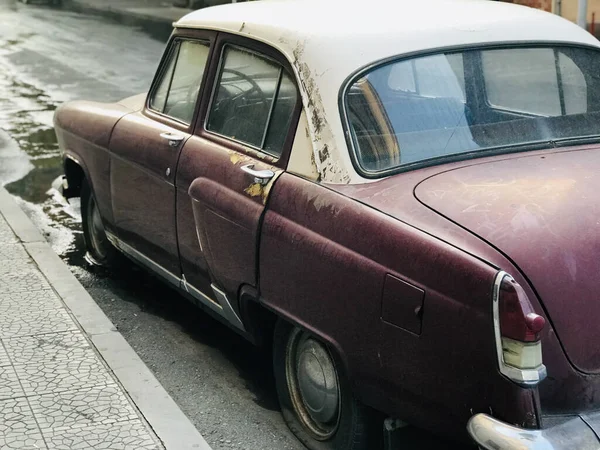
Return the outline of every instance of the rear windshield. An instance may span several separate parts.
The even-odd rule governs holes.
[[[368,174],[376,174],[422,162],[433,162],[438,158],[468,153],[467,158],[481,156],[477,152],[493,149],[515,150],[522,146],[548,142],[549,146],[562,140],[600,135],[600,59],[598,51],[574,47],[541,47],[537,46],[463,51],[437,54],[391,62],[368,71],[352,82],[345,92],[345,110],[358,166]]]

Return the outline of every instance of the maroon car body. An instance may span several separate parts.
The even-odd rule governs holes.
[[[209,7],[179,21],[149,93],[112,104],[73,102],[59,108],[55,117],[57,135],[64,154],[67,196],[87,195],[83,213],[86,241],[97,260],[106,257],[106,243],[93,244],[105,235],[113,246],[164,278],[192,300],[256,343],[269,342],[277,320],[289,327],[275,332],[275,358],[298,354],[291,367],[274,368],[283,375],[282,407],[293,430],[309,448],[351,448],[339,435],[358,436],[356,429],[343,429],[350,400],[448,438],[468,440],[466,429],[482,448],[597,448],[600,429],[600,375],[598,277],[600,273],[600,180],[600,129],[596,129],[599,87],[583,65],[600,66],[594,40],[564,21],[515,6],[432,1],[429,7],[437,9],[421,44],[398,44],[391,30],[385,39],[373,30],[395,26],[380,8],[368,13],[346,12],[339,32],[366,23],[361,55],[347,54],[343,40],[292,24],[289,14],[307,14],[303,1]],[[507,65],[506,52],[524,48],[536,62],[520,66],[538,75],[550,48],[560,88],[557,114],[495,104],[495,89],[486,78],[486,61]],[[542,345],[543,365],[523,366],[515,379],[507,357],[502,290],[506,280],[514,284],[525,324],[533,334],[515,345]],[[421,94],[409,114],[402,109],[419,91],[395,87],[392,102],[386,100],[379,76],[389,67],[399,72],[407,54],[417,67],[423,60],[423,73],[448,92],[460,85],[460,94]],[[332,73],[315,75],[325,62],[320,48],[327,45],[339,52]],[[321,366],[319,391],[307,386],[308,354]],[[540,24],[507,42],[501,37],[509,23]],[[446,14],[459,15],[469,7],[471,25],[445,25]],[[439,141],[441,154],[411,158],[411,148],[421,149],[424,135],[428,151]],[[456,74],[455,55],[460,55],[460,74],[449,88],[444,73]],[[442,124],[403,130],[411,120]],[[201,68],[195,77],[177,77],[193,64]],[[252,119],[264,113],[267,125],[257,131]],[[485,28],[484,35],[468,34],[479,19]],[[416,5],[413,12],[425,21],[427,5]],[[294,329],[306,334],[293,348]],[[458,33],[454,43],[442,32],[440,28]],[[101,228],[94,224],[94,210],[101,216]],[[278,351],[277,335],[288,339]],[[396,75],[386,75],[387,90]],[[583,74],[575,77],[571,62]],[[407,82],[397,74],[395,84]]]

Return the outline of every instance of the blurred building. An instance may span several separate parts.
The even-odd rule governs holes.
[[[578,14],[578,0],[501,0],[511,3],[519,4],[529,6],[558,14],[576,23]],[[592,23],[600,21],[600,0],[588,0],[588,16],[587,21],[589,25],[588,30],[592,31]],[[594,27],[595,34],[599,33],[600,23]]]

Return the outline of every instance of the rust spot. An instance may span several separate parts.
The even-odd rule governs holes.
[[[319,156],[320,160],[322,163],[328,160],[330,156],[327,144],[325,144],[323,148],[319,151]]]
[[[262,195],[263,193],[263,187],[262,185],[258,183],[253,183],[255,184],[252,184],[243,191],[252,197],[257,197]]]
[[[301,83],[307,95],[307,106],[309,110],[310,119],[317,135],[318,140],[321,132],[327,124],[326,120],[323,116],[321,109],[322,101],[319,91],[311,72],[310,68],[307,63],[301,62],[304,52],[304,44],[299,43],[293,51],[294,61],[294,65],[300,76]]]
[[[262,200],[264,205],[266,205],[270,192],[275,183],[275,182],[282,173],[282,171],[275,171],[275,176],[271,179],[267,185],[263,186],[262,193]]]
[[[294,58],[293,64],[298,74],[299,78],[307,115],[313,133],[312,137],[313,151],[315,154],[313,160],[316,164],[319,181],[324,180],[335,182],[349,182],[350,176],[344,168],[338,164],[335,157],[331,152],[331,146],[334,142],[334,138],[326,118],[323,105],[323,101],[319,91],[318,85],[308,64],[303,61],[305,42],[298,42],[292,53]]]
[[[237,153],[232,153],[230,156],[230,160],[235,166],[244,160],[244,157]]]

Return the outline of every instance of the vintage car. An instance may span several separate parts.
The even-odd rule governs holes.
[[[273,368],[284,419],[309,450],[380,449],[383,433],[401,423],[486,449],[599,449],[600,426],[600,201],[600,43],[585,31],[558,16],[502,2],[468,0],[370,1],[367,8],[355,0],[289,0],[239,3],[199,10],[178,21],[149,92],[112,104],[72,101],[55,112],[56,132],[64,154],[65,196],[81,196],[84,237],[90,257],[100,264],[111,264],[118,250],[161,277],[183,294],[256,344],[273,345]]]

